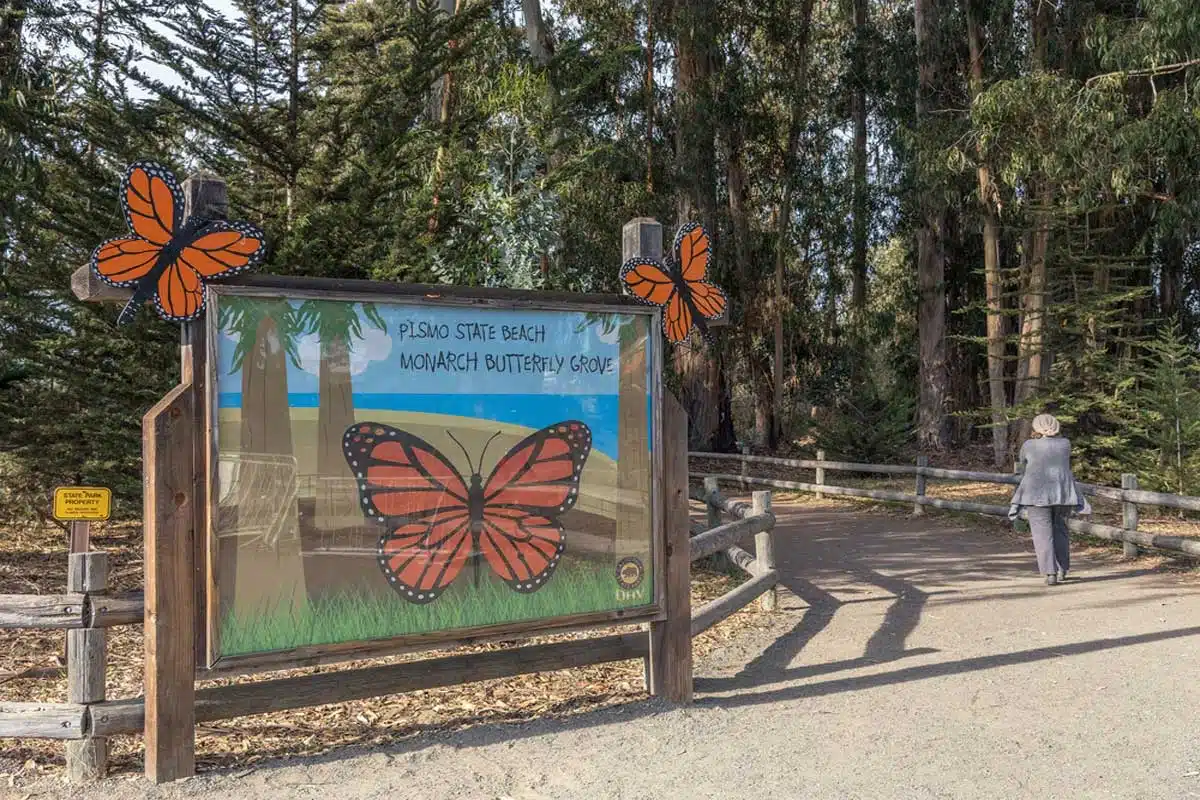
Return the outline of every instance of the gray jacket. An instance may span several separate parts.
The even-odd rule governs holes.
[[[1077,510],[1081,508],[1083,495],[1078,492],[1071,468],[1071,446],[1069,440],[1061,437],[1046,437],[1026,441],[1020,450],[1019,467],[1022,477],[1011,499],[1010,517],[1015,517],[1021,506],[1047,507],[1052,506],[1065,506]]]

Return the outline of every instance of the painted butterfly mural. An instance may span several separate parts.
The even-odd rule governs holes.
[[[710,237],[703,227],[696,223],[688,223],[680,227],[674,241],[674,260],[666,266],[651,258],[636,257],[629,260],[621,267],[620,280],[627,291],[641,303],[663,307],[662,323],[664,334],[671,344],[684,343],[695,326],[706,339],[711,339],[706,321],[722,318],[729,303],[723,291],[706,279],[710,256]]]
[[[104,283],[117,287],[134,287],[132,296],[118,318],[118,325],[129,324],[145,301],[152,300],[160,317],[167,320],[186,321],[198,318],[206,307],[205,281],[239,273],[260,263],[265,254],[265,238],[260,229],[248,223],[205,219],[194,215],[184,220],[184,195],[172,172],[150,161],[139,161],[129,165],[120,186],[120,203],[132,235],[107,240],[92,252],[90,267]]]
[[[502,456],[485,481],[480,473],[487,447],[500,433],[487,440],[476,466],[459,440],[447,432],[466,457],[472,473],[468,479],[435,447],[414,434],[383,424],[364,422],[348,427],[343,440],[344,455],[358,483],[360,503],[366,518],[386,528],[378,543],[378,563],[389,583],[402,598],[414,604],[428,604],[438,598],[471,560],[477,581],[482,561],[513,590],[526,594],[535,592],[549,581],[566,549],[562,517],[577,503],[581,474],[592,446],[592,433],[584,422],[569,420],[552,424],[522,439]]]

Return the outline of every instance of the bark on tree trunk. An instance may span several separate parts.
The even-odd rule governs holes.
[[[1039,391],[1048,366],[1045,357],[1047,324],[1046,315],[1047,297],[1049,289],[1047,257],[1049,250],[1054,197],[1053,190],[1047,179],[1041,178],[1031,181],[1036,188],[1032,230],[1028,233],[1027,279],[1022,291],[1022,307],[1017,376],[1014,398],[1015,405],[1027,402]],[[1035,72],[1048,69],[1049,40],[1054,22],[1054,8],[1050,2],[1038,2],[1032,6],[1032,62]],[[1029,435],[1029,420],[1024,420],[1018,434],[1023,438]]]
[[[677,29],[677,55],[676,100],[678,127],[676,158],[682,180],[677,207],[679,224],[699,219],[711,237],[716,238],[716,165],[711,83],[715,53],[716,9],[713,0],[678,0],[675,10]],[[708,346],[698,335],[693,337],[677,349],[676,364],[681,379],[684,404],[689,416],[689,439],[694,446],[705,449],[717,447],[722,422],[721,405],[720,359],[716,348]]]
[[[747,203],[748,185],[743,157],[744,135],[744,124],[739,117],[731,120],[726,131],[727,152],[726,157],[726,177],[730,218],[732,222],[736,281],[738,287],[743,291],[751,286],[750,225]],[[766,382],[759,377],[752,345],[755,330],[762,330],[766,318],[757,308],[743,308],[735,339],[742,361],[755,373],[755,430],[757,442],[772,450],[777,446],[777,406],[773,404],[769,384],[764,398],[760,385]],[[729,71],[740,69],[740,64],[729,65]]]
[[[852,256],[851,260],[852,282],[851,306],[856,330],[862,322],[867,303],[867,263],[869,231],[869,188],[867,175],[868,159],[867,101],[865,85],[867,67],[865,60],[866,29],[868,22],[868,0],[854,0],[855,47],[854,70],[854,87],[851,99],[851,114],[854,126]]]
[[[438,229],[441,186],[446,147],[445,138],[448,134],[453,106],[453,72],[447,71],[435,83],[430,94],[429,117],[437,120],[443,141],[439,146],[435,155],[432,201],[432,206],[427,227],[430,232],[434,232]],[[449,16],[453,16],[457,13],[459,0],[439,0],[441,9]],[[456,43],[452,41],[447,44],[451,52],[455,51]]]
[[[775,287],[772,378],[775,428],[771,431],[771,438],[778,442],[782,437],[780,423],[784,401],[784,377],[787,351],[785,347],[784,318],[790,304],[790,299],[785,282],[786,260],[789,253],[794,193],[793,174],[795,170],[801,135],[806,119],[806,111],[799,100],[793,102],[790,114],[789,128],[782,164],[782,189],[780,203],[776,213],[774,282]],[[812,23],[814,0],[802,0],[796,36],[792,45],[797,56],[796,63],[797,75],[796,86],[806,85],[809,61],[809,46]],[[807,290],[807,278],[795,296],[805,298]]]
[[[543,17],[540,0],[522,0],[522,9],[525,22],[526,41],[534,61],[545,73],[546,85],[546,102],[549,115],[553,118],[557,112],[560,102],[557,90],[550,71],[550,65],[554,52],[553,39]],[[548,165],[550,172],[555,170],[562,164],[562,156],[559,151],[562,138],[561,128],[554,123],[550,135]],[[548,279],[550,271],[550,260],[548,251],[540,254],[540,269],[543,280]]]
[[[1044,356],[1045,350],[1046,304],[1048,286],[1047,255],[1050,237],[1048,212],[1040,210],[1035,213],[1035,226],[1029,238],[1028,273],[1027,283],[1022,294],[1022,313],[1015,404],[1021,404],[1033,397],[1040,388],[1045,371]],[[1052,201],[1052,193],[1045,188],[1038,197],[1045,209]]]
[[[940,200],[931,191],[924,189],[919,200],[922,209],[921,224],[917,234],[919,304],[918,308],[919,376],[918,437],[923,448],[939,450],[946,444],[947,418],[945,408],[948,378],[946,369],[945,314],[946,301],[944,288],[945,254],[944,250],[945,212]],[[916,105],[918,130],[925,126],[932,111],[937,81],[937,55],[933,31],[936,9],[935,0],[915,0],[915,21],[918,56],[918,87]]]
[[[1007,395],[1004,383],[1005,371],[1005,328],[1003,312],[1003,285],[1000,264],[1000,235],[990,168],[981,147],[978,153],[977,173],[983,221],[983,242],[985,277],[987,352],[989,396],[991,413],[994,466],[1001,467],[1007,465],[1009,449],[1007,425]],[[983,34],[973,0],[966,0],[970,63],[969,83],[973,102],[984,89]]]

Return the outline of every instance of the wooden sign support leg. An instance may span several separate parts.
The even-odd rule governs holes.
[[[650,624],[650,692],[673,703],[686,704],[691,703],[693,690],[691,636],[689,517],[688,499],[687,414],[671,394],[665,394],[663,405],[663,474],[665,543],[664,596],[666,620]]]
[[[196,412],[191,384],[177,386],[149,411],[143,421],[145,570],[145,775],[156,784],[194,775],[195,712],[194,655],[195,596],[193,586],[194,536],[194,463],[193,446]]]
[[[83,553],[90,551],[90,522],[86,521],[74,521],[70,523],[68,550],[70,554]]]
[[[68,699],[69,703],[88,704],[104,701],[106,688],[106,630],[102,628],[86,628],[67,631]],[[66,762],[68,778],[73,784],[102,779],[107,771],[107,738],[88,735],[85,739],[66,742]],[[108,555],[102,552],[74,552],[69,556],[68,591],[88,594],[92,607],[107,591]],[[86,534],[87,522],[73,524],[72,528],[81,523]]]

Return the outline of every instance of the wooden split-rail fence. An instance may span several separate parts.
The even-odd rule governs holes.
[[[204,688],[195,691],[194,720],[201,722],[342,702],[483,680],[632,659],[644,659],[648,691],[679,703],[691,700],[691,639],[762,596],[764,609],[774,609],[776,581],[772,540],[775,522],[768,491],[754,492],[752,504],[733,502],[719,495],[714,486],[697,497],[706,503],[709,526],[692,526],[682,490],[671,519],[677,544],[687,544],[688,557],[669,559],[666,581],[684,601],[668,606],[685,618],[649,624],[649,636],[643,631],[433,658],[418,661]],[[75,782],[98,779],[106,773],[108,736],[142,733],[146,724],[145,698],[107,700],[105,693],[107,662],[105,628],[144,622],[145,604],[141,596],[113,597],[106,592],[108,557],[104,552],[71,553],[67,595],[0,595],[0,628],[67,629],[68,703],[17,703],[0,701],[0,737],[66,739],[67,776]],[[693,613],[687,600],[690,563],[721,551],[751,579]],[[754,555],[739,546],[753,540]]]
[[[735,462],[740,466],[737,473],[692,473],[693,477],[742,487],[763,486],[824,496],[841,496],[912,505],[914,514],[923,514],[926,507],[1001,517],[1007,516],[1010,506],[934,497],[926,493],[928,479],[1017,485],[1021,475],[937,468],[929,465],[927,457],[921,456],[914,465],[854,463],[826,460],[820,450],[817,459],[794,459],[752,455],[744,450],[741,454],[689,453],[689,457],[698,460]],[[1135,557],[1140,547],[1179,553],[1200,558],[1200,539],[1139,531],[1139,506],[1146,506],[1200,512],[1200,497],[1139,490],[1137,475],[1124,474],[1121,488],[1079,482],[1078,486],[1085,496],[1119,502],[1122,509],[1122,527],[1076,518],[1068,519],[1070,531],[1083,535],[1123,543],[1126,557]],[[911,476],[914,480],[913,493],[832,485],[826,481],[826,472]],[[809,482],[752,476],[754,465],[814,472],[814,480]]]

